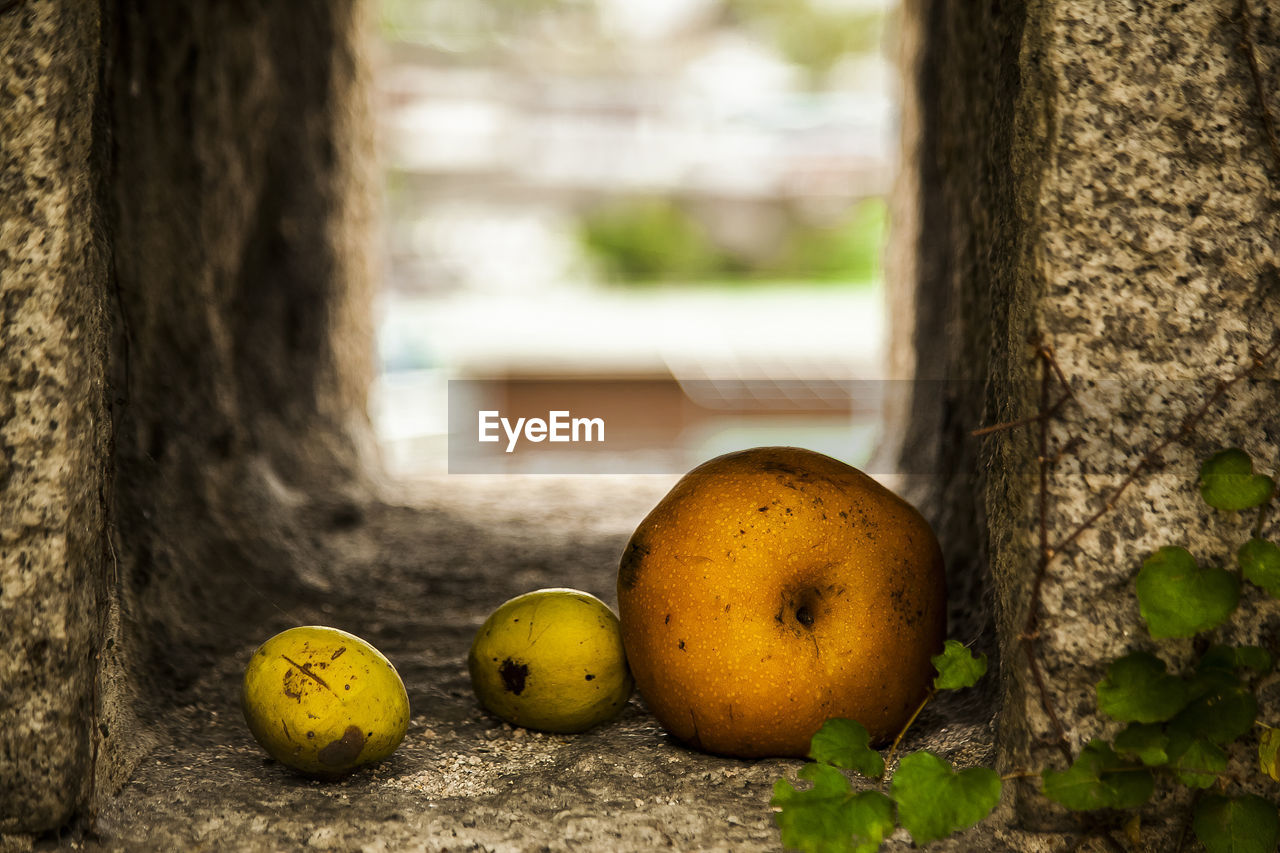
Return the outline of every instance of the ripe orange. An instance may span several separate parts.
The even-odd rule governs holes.
[[[930,657],[941,649],[945,631],[945,582],[942,555],[933,531],[914,508],[862,472],[834,459],[800,448],[764,447],[729,454],[707,462],[687,474],[638,526],[620,559],[618,594],[623,642],[638,687],[648,707],[671,734],[695,748],[732,756],[805,756],[811,736],[832,716],[859,720],[878,742],[893,736],[927,692],[933,673]]]

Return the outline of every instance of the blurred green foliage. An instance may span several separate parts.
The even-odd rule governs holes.
[[[580,237],[585,250],[608,280],[624,283],[650,283],[715,278],[730,272],[733,265],[727,254],[718,250],[700,224],[672,200],[658,198],[641,198],[616,202],[589,215],[581,222]]]
[[[874,52],[878,48],[886,22],[883,9],[845,9],[812,0],[725,0],[724,7],[730,19],[774,45],[783,56],[809,73],[811,85],[822,85],[826,76],[844,55]]]
[[[880,258],[886,230],[886,205],[882,198],[868,198],[853,206],[844,217],[827,227],[793,222],[777,248],[763,260],[751,261],[717,245],[697,219],[673,200],[664,198],[638,198],[617,202],[585,216],[580,223],[579,238],[584,251],[607,281],[630,286],[717,281],[734,284],[762,280],[869,282],[880,276]]]
[[[776,275],[801,277],[819,280],[841,280],[868,281],[878,279],[881,273],[881,258],[887,227],[887,206],[884,199],[876,197],[864,200],[852,207],[848,215],[832,227],[798,226],[792,229],[784,249],[773,270]]]

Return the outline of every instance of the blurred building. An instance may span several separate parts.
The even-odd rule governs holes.
[[[816,424],[837,436],[855,416],[865,427],[875,419],[841,387],[842,380],[879,377],[882,310],[875,280],[814,283],[768,268],[798,229],[818,230],[846,221],[857,203],[886,193],[892,169],[893,108],[888,65],[878,48],[887,13],[884,2],[849,2],[831,12],[784,4],[692,0],[517,3],[387,0],[387,59],[380,81],[389,245],[380,339],[384,372],[374,414],[394,469],[439,468],[447,419],[442,405],[447,379],[502,379],[512,400],[525,392],[520,383],[575,383],[601,400],[649,395],[641,408],[658,411],[688,397],[689,383],[707,379],[779,383],[773,402],[739,406],[729,432],[752,444],[750,423],[774,422],[773,432],[797,434]],[[583,247],[583,223],[600,210],[635,199],[661,199],[705,236],[708,249],[732,261],[724,271],[656,286],[619,286]],[[823,13],[845,26],[859,50],[829,50],[816,67],[795,61],[770,28],[821,25]],[[672,433],[657,440],[683,462],[728,439],[710,423],[726,415],[723,407],[705,422],[671,414]],[[812,20],[788,20],[788,8],[804,8]],[[811,398],[802,407],[786,403],[796,396]]]

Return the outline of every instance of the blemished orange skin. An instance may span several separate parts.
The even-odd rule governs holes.
[[[926,695],[934,673],[930,658],[941,650],[945,633],[945,576],[941,550],[929,525],[913,507],[857,469],[824,455],[798,448],[764,447],[719,456],[688,473],[639,525],[623,553],[617,583],[623,643],[636,683],[648,707],[670,734],[697,749],[735,757],[806,756],[812,735],[832,716],[860,721],[879,744],[894,736]]]

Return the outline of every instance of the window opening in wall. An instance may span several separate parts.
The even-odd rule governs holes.
[[[501,453],[508,440],[497,425],[494,457],[504,470],[680,472],[723,451],[763,444],[803,445],[860,465],[870,458],[881,423],[877,382],[884,377],[885,318],[881,256],[896,141],[890,0],[538,0],[383,0],[381,25],[386,44],[378,84],[387,228],[386,282],[378,304],[380,374],[371,407],[387,466],[400,477],[447,471],[451,411],[564,408],[574,417],[604,415],[614,444],[607,456],[574,464],[571,441],[533,458]]]

